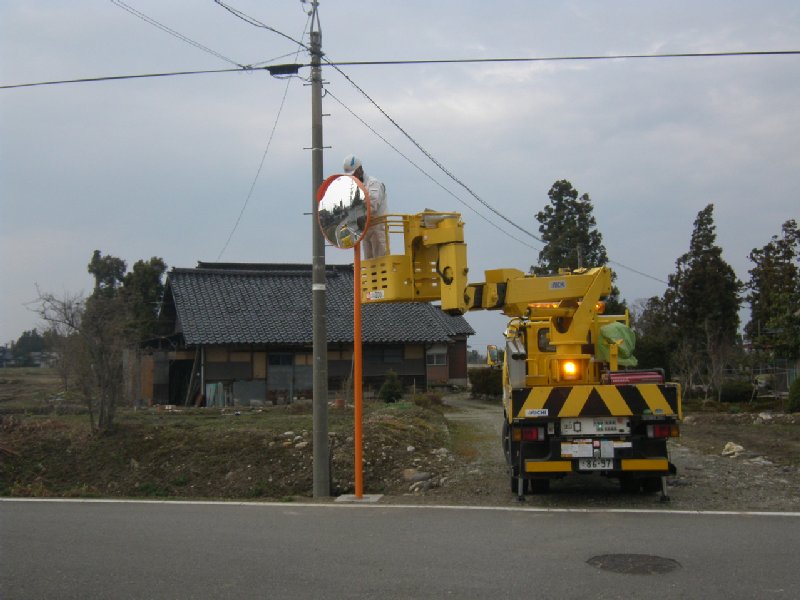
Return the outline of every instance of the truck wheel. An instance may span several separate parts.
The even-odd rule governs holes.
[[[661,492],[661,477],[648,477],[642,480],[642,486],[645,493],[652,493]]]
[[[531,489],[532,494],[544,494],[548,493],[550,485],[550,479],[530,479]]]
[[[636,494],[640,491],[641,487],[641,480],[633,476],[629,475],[625,475],[620,477],[619,479],[622,492],[628,494]]]

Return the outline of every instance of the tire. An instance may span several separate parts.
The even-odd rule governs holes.
[[[534,494],[545,494],[549,492],[550,484],[550,479],[530,479],[531,491]]]
[[[628,475],[626,476],[621,476],[619,480],[622,492],[628,494],[636,494],[640,492],[641,486],[641,481],[633,476]]]
[[[501,441],[506,459],[507,463],[509,462],[510,446],[510,442],[509,438],[510,434],[510,429],[507,418],[506,418],[504,413],[501,437]]]
[[[642,487],[645,493],[649,493],[650,494],[654,493],[661,492],[662,489],[661,484],[661,477],[647,477],[642,480]]]

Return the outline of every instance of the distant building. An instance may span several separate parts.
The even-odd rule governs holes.
[[[3,368],[13,366],[14,362],[12,353],[10,349],[7,345],[2,345],[4,346],[0,346],[0,368]]]
[[[166,336],[151,343],[143,362],[141,395],[149,404],[259,405],[265,403],[285,403],[312,397],[312,274],[310,265],[284,264],[197,263],[197,268],[175,268],[169,273],[160,317]],[[398,304],[371,304],[362,306],[362,327],[364,392],[376,392],[390,369],[397,372],[405,386],[422,392],[431,386],[467,385],[467,337],[475,333],[463,317],[450,316],[428,303],[406,303]],[[326,266],[328,381],[330,398],[343,394],[352,366],[353,336],[353,268],[349,265]]]

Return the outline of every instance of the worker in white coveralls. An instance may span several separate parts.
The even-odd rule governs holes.
[[[371,216],[371,225],[361,243],[364,250],[363,254],[364,260],[384,256],[387,252],[387,243],[385,226],[383,222],[376,222],[377,218],[386,214],[388,207],[385,186],[380,180],[365,174],[361,161],[357,156],[350,154],[344,160],[344,173],[355,177],[363,183],[369,195]]]

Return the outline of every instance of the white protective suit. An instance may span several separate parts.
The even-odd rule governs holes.
[[[379,180],[364,173],[364,185],[369,194],[371,215],[369,228],[361,243],[364,250],[363,254],[364,260],[382,256],[387,254],[387,238],[385,224],[382,219],[377,219],[388,213],[388,204],[386,196],[385,185]]]

